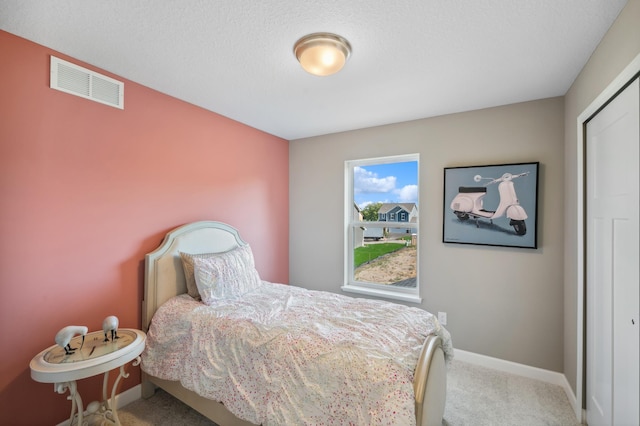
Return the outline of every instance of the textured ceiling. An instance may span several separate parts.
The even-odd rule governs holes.
[[[1,0],[0,5],[0,28],[151,88],[289,140],[536,99],[564,95],[627,0],[293,0]],[[348,39],[353,48],[352,57],[340,73],[324,78],[304,73],[292,53],[293,43],[304,34],[323,31],[336,33]]]

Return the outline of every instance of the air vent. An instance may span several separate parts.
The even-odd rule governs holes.
[[[51,88],[121,109],[124,109],[124,83],[55,57],[51,55],[51,67],[50,86]]]

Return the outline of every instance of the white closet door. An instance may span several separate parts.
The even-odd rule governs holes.
[[[640,424],[640,330],[639,319],[640,245],[639,241],[640,179],[640,85],[638,78],[588,123],[586,131],[587,217],[586,223],[587,259],[587,423],[591,426],[603,425],[636,426]]]

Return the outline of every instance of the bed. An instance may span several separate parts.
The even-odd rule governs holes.
[[[315,292],[298,287],[261,281],[241,297],[211,300],[209,293],[203,293],[202,301],[190,296],[181,253],[221,258],[227,254],[251,250],[235,228],[221,222],[201,221],[181,226],[169,232],[157,249],[146,255],[142,326],[148,336],[146,349],[142,356],[142,392],[145,399],[161,388],[219,425],[281,424],[294,422],[276,412],[303,411],[294,423],[319,424],[331,420],[341,423],[413,424],[422,425],[441,425],[445,406],[447,364],[453,351],[449,334],[432,315],[421,310],[387,302],[356,298],[325,292]],[[337,332],[334,324],[323,324],[315,317],[310,320],[319,335],[326,331],[332,342],[337,341],[342,349],[337,353],[325,348],[326,342],[308,341],[308,332],[301,329],[304,317],[311,317],[312,312],[321,311],[321,299],[327,299],[329,305],[340,306],[333,315],[321,313],[322,317],[338,321],[338,316],[351,325],[347,331]],[[367,342],[362,334],[372,334],[376,326],[366,322],[367,310],[382,312],[382,307],[389,310],[385,325],[390,331],[401,318],[411,318],[410,324],[402,324],[405,336],[399,341],[393,336],[378,347]],[[284,330],[281,323],[269,323],[263,331],[268,337],[257,334],[256,317],[279,318],[280,312],[291,312],[297,315],[291,330]],[[213,343],[214,339],[230,339],[249,340],[253,354],[247,359],[240,352],[241,343],[229,340]],[[297,359],[275,363],[268,353],[272,346],[286,351],[275,358],[284,360],[288,353]],[[196,277],[198,284],[206,283],[207,273],[200,260],[196,260]],[[379,386],[379,370],[393,387],[384,397],[373,392],[388,392]],[[378,405],[391,401],[378,411],[358,405],[373,398]],[[243,332],[230,331],[232,317],[239,317]],[[187,373],[166,373],[175,367],[188,364],[193,368]],[[220,391],[213,387],[220,380],[235,387]],[[410,396],[411,419],[402,419],[401,414],[409,409],[405,400]],[[209,373],[202,364],[213,359],[215,372]],[[267,305],[277,306],[278,315],[265,311]],[[282,364],[295,366],[293,371],[273,372],[285,368]],[[353,420],[348,420],[345,413],[361,413]],[[305,304],[318,300],[318,309]],[[344,312],[353,312],[358,318],[348,318]],[[208,338],[200,328],[217,335]],[[278,373],[289,386],[280,385]],[[320,380],[320,384],[306,382],[310,378]],[[429,331],[423,331],[422,321],[429,325]],[[331,368],[331,372],[322,371],[326,363]],[[360,345],[369,351],[363,357]],[[328,396],[334,399],[327,402],[319,399]],[[375,331],[377,340],[384,332]],[[229,357],[228,363],[216,357]],[[401,402],[395,410],[395,397]],[[225,356],[217,355],[223,350],[228,352]],[[280,409],[280,402],[290,405]],[[317,388],[318,395],[309,394]],[[302,352],[312,360],[302,358]]]

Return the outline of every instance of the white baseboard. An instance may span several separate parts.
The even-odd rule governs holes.
[[[583,410],[578,408],[578,403],[575,395],[565,375],[561,373],[517,363],[457,349],[454,349],[454,356],[456,360],[497,370],[541,381],[562,387],[569,400],[574,413],[578,413]],[[582,417],[577,419],[582,422]]]
[[[116,405],[117,409],[119,409],[141,398],[142,394],[142,388],[141,383],[131,388],[126,391],[119,394],[115,397],[116,401]]]
[[[142,393],[141,390],[141,384],[139,384],[115,396],[115,406],[117,410],[141,398]],[[69,418],[67,420],[63,422],[58,424],[57,426],[70,426]]]

